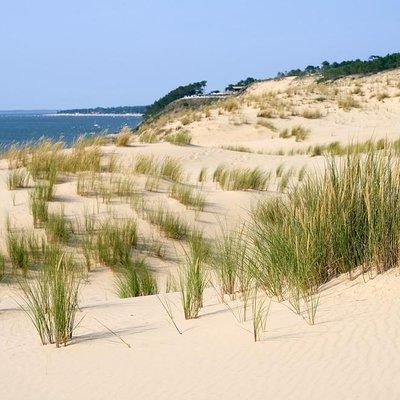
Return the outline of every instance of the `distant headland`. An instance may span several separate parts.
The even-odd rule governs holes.
[[[121,115],[135,115],[140,114],[140,115],[144,114],[148,106],[120,106],[116,107],[103,107],[89,108],[73,109],[59,110],[54,114],[61,115],[77,115],[75,114],[84,115],[114,115],[112,114]]]

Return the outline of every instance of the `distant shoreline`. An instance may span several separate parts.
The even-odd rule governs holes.
[[[40,115],[49,116],[55,116],[53,117],[62,116],[70,116],[75,117],[84,116],[91,117],[95,116],[102,117],[141,117],[145,114],[139,113],[45,113],[47,114],[42,114]]]

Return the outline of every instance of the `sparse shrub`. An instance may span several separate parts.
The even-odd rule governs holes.
[[[351,110],[353,108],[360,108],[360,103],[355,99],[351,96],[345,96],[347,97],[342,97],[338,99],[337,103],[339,108],[341,108],[347,111]]]
[[[229,99],[222,102],[221,107],[224,111],[231,112],[237,111],[239,109],[239,105],[237,101],[233,99]]]
[[[301,114],[301,115],[303,118],[312,119],[318,119],[322,117],[322,114],[320,110],[318,109],[305,109]]]
[[[356,86],[351,92],[352,95],[361,95],[359,96],[363,95],[363,93],[360,86]]]
[[[386,92],[381,92],[377,94],[376,97],[378,101],[383,101],[385,99],[390,97],[388,93]]]
[[[279,136],[281,138],[285,138],[283,139],[289,138],[291,137],[291,133],[289,129],[287,128],[284,129],[280,131]]]
[[[291,135],[295,137],[295,141],[298,142],[306,140],[308,138],[310,131],[302,126],[301,125],[297,125],[293,127],[291,131]]]
[[[276,112],[274,110],[270,109],[262,109],[257,115],[257,117],[264,118],[276,118]]]
[[[258,118],[257,121],[257,125],[265,127],[268,129],[269,129],[274,132],[277,130],[274,124],[270,121],[266,119],[262,118]]]
[[[185,126],[191,124],[193,122],[194,122],[193,116],[189,115],[187,115],[183,116],[180,120],[181,124]]]

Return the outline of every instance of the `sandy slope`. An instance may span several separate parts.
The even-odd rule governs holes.
[[[245,145],[254,151],[275,152],[280,150],[305,149],[310,145],[325,144],[337,141],[345,143],[383,138],[394,140],[399,138],[400,124],[400,72],[399,69],[364,77],[348,77],[326,85],[316,85],[314,78],[296,79],[292,77],[262,82],[252,85],[245,93],[237,98],[238,109],[230,112],[219,108],[212,109],[209,116],[184,126],[177,121],[165,126],[170,129],[183,128],[189,131],[195,144],[207,146]],[[278,136],[281,129],[290,128],[296,125],[301,125],[310,130],[309,138],[304,142],[296,143],[294,138],[283,139]],[[267,119],[275,127],[275,131],[259,124],[258,113],[264,109],[276,110],[276,116]],[[348,110],[338,107],[338,100],[348,97],[354,99],[360,106]],[[301,114],[306,110],[319,111],[321,116],[315,119],[304,118]],[[280,118],[280,106],[287,108],[284,118]],[[378,99],[384,93],[388,98]]]
[[[284,304],[272,302],[266,331],[263,342],[253,343],[250,322],[238,323],[242,307],[240,300],[229,302],[234,314],[221,302],[213,289],[207,289],[204,308],[198,320],[184,321],[178,292],[167,294],[166,299],[172,306],[177,323],[184,332],[181,336],[174,330],[157,298],[153,296],[124,300],[116,297],[112,272],[98,265],[89,275],[80,295],[80,323],[76,337],[70,345],[58,350],[51,346],[41,346],[31,323],[17,305],[19,294],[14,285],[0,283],[0,399],[108,399],[322,399],[400,399],[400,386],[397,375],[400,368],[398,327],[400,322],[400,282],[397,269],[365,282],[362,276],[350,282],[345,275],[322,288],[316,326],[310,326]],[[249,209],[262,197],[276,195],[276,168],[283,163],[286,170],[293,169],[292,183],[296,183],[297,172],[305,165],[309,171],[322,171],[324,157],[270,155],[223,150],[218,146],[240,144],[264,151],[297,147],[334,141],[364,140],[375,133],[397,139],[400,125],[400,102],[395,89],[400,77],[398,70],[357,80],[366,94],[362,109],[338,110],[332,99],[322,106],[326,113],[323,118],[310,120],[297,116],[273,121],[280,128],[300,122],[311,129],[310,138],[301,143],[279,138],[266,128],[255,125],[258,110],[251,107],[239,109],[251,123],[234,124],[231,116],[217,114],[189,125],[195,145],[182,147],[166,143],[140,144],[125,148],[103,147],[104,153],[117,152],[127,174],[136,154],[176,157],[183,163],[189,185],[198,186],[197,177],[201,168],[208,168],[208,179],[202,188],[207,200],[206,210],[198,215],[167,196],[168,185],[163,184],[157,193],[145,193],[146,199],[154,203],[162,201],[165,206],[181,215],[211,238],[219,233],[221,223],[232,229],[238,221],[248,218]],[[221,191],[210,179],[214,169],[222,163],[235,167],[259,167],[271,171],[273,180],[267,193]],[[135,215],[128,205],[115,200],[111,205],[99,204],[99,216],[106,216],[111,208],[119,215],[137,217],[140,238],[157,237],[165,243],[168,253],[166,260],[146,256],[163,288],[165,277],[179,266],[181,244],[164,239],[156,229]],[[28,190],[8,191],[5,184],[8,171],[3,160],[0,165],[0,210],[1,246],[4,252],[5,222],[8,215],[15,226],[31,229],[32,221],[28,204]],[[68,180],[57,185],[55,201],[50,204],[51,210],[65,209],[66,216],[72,220],[82,218],[85,209],[91,211],[97,208],[96,200],[79,197],[76,193],[76,180]],[[260,95],[274,91],[284,95],[288,89],[301,92],[292,94],[297,108],[311,100],[310,82],[285,79],[257,84],[245,96]],[[378,101],[369,95],[383,89],[391,92],[391,98]],[[143,190],[144,178],[136,176],[138,190]],[[343,88],[356,84],[345,80],[336,84]],[[302,92],[296,85],[308,88]]]
[[[169,323],[156,297],[119,300],[111,297],[106,291],[89,294],[83,302],[80,316],[84,317],[75,340],[71,345],[58,350],[40,345],[28,320],[9,298],[2,298],[1,329],[0,398],[5,399],[139,399],[340,399],[397,399],[400,395],[400,385],[397,378],[400,362],[398,355],[400,340],[398,336],[400,283],[397,271],[392,271],[365,283],[360,279],[350,282],[345,277],[329,284],[328,288],[322,292],[317,324],[311,327],[281,304],[272,303],[266,334],[262,342],[253,343],[251,335],[244,328],[251,329],[250,323],[239,324],[231,312],[216,299],[212,288],[207,293],[206,305],[198,320],[186,321],[182,318],[177,294],[169,294],[167,298],[173,304],[177,321],[184,333],[180,336]],[[131,347],[130,349],[97,321],[119,334]],[[231,306],[238,313],[234,301]]]

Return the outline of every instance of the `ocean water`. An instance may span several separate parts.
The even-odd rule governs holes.
[[[142,116],[126,115],[53,115],[48,111],[0,111],[0,146],[5,147],[14,143],[21,143],[29,141],[35,141],[43,137],[51,138],[56,140],[61,139],[70,145],[80,134],[109,133],[116,133],[125,125],[134,128],[141,122]]]

